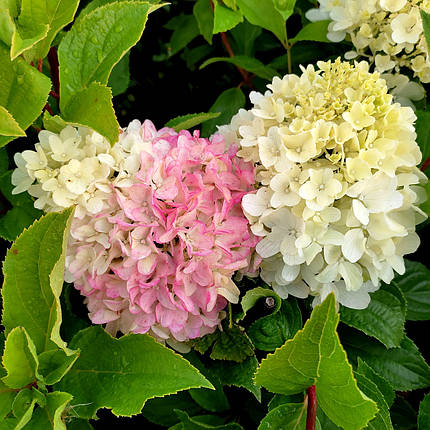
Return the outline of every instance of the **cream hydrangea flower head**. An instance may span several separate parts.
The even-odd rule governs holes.
[[[342,41],[346,37],[350,38],[356,50],[346,53],[345,58],[350,59],[362,56],[368,58],[370,62],[375,64],[375,70],[381,73],[398,73],[401,68],[410,68],[423,84],[430,82],[430,60],[420,14],[420,9],[428,13],[430,12],[430,0],[318,0],[319,8],[310,10],[305,14],[309,20],[314,21],[331,19],[327,36],[329,40],[336,42]]]
[[[314,295],[317,303],[333,290],[341,304],[354,308],[365,308],[371,300],[368,293],[377,289],[381,280],[389,284],[395,272],[404,273],[403,255],[414,252],[420,243],[414,227],[427,216],[418,208],[423,191],[419,185],[427,179],[416,166],[421,160],[420,150],[415,140],[414,122],[416,118],[412,109],[393,102],[393,96],[387,93],[387,85],[377,72],[370,73],[367,61],[352,65],[338,59],[334,62],[319,62],[317,71],[312,65],[304,69],[301,76],[289,75],[274,78],[265,94],[251,93],[250,97],[253,107],[250,111],[240,110],[229,125],[218,128],[229,143],[240,145],[239,156],[256,164],[258,191],[244,196],[242,205],[255,234],[262,237],[255,250],[262,257],[261,276],[282,298],[290,294],[300,297]]]

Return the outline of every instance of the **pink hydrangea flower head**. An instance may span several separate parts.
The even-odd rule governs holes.
[[[157,131],[149,120],[141,124],[135,121],[121,134],[119,143],[113,148],[114,159],[124,158],[123,168],[113,176],[108,210],[82,219],[76,219],[73,224],[67,261],[68,277],[85,297],[91,320],[97,324],[107,324],[109,329],[125,332],[150,333],[161,339],[173,339],[180,342],[199,337],[214,331],[225,314],[224,309],[228,301],[237,303],[239,291],[231,278],[236,271],[251,272],[257,268],[254,252],[258,239],[250,231],[248,222],[241,209],[241,198],[253,188],[255,178],[253,166],[236,157],[236,146],[226,147],[223,137],[215,134],[211,140],[199,137],[199,132],[175,131],[166,127]]]

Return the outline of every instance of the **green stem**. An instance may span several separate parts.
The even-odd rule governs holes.
[[[233,325],[233,321],[232,308],[230,301],[228,304],[229,321],[229,329],[232,329]]]

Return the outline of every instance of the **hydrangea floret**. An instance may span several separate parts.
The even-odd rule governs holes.
[[[57,134],[42,130],[35,151],[25,151],[14,156],[18,167],[13,174],[14,193],[26,191],[37,198],[35,206],[46,211],[57,211],[72,205],[76,207],[66,259],[66,277],[86,298],[90,319],[97,324],[105,324],[111,332],[149,333],[159,339],[172,343],[185,341],[213,332],[224,318],[227,302],[238,303],[239,290],[231,278],[235,272],[255,272],[259,261],[252,256],[259,238],[250,232],[249,223],[241,208],[242,197],[253,188],[255,180],[254,166],[235,156],[238,147],[230,146],[227,150],[222,135],[214,135],[211,140],[200,138],[197,131],[192,135],[187,131],[176,132],[168,127],[158,131],[150,121],[134,121],[122,132],[118,143],[111,148],[104,138],[88,129],[69,127]]]
[[[229,143],[241,145],[238,155],[256,166],[258,190],[243,197],[242,205],[256,235],[262,237],[255,250],[262,257],[261,276],[283,298],[291,294],[298,297],[315,296],[314,303],[318,303],[333,291],[341,304],[353,308],[365,308],[371,300],[368,293],[377,290],[381,281],[388,283],[394,278],[394,272],[405,273],[403,255],[414,252],[420,243],[414,226],[426,218],[418,206],[426,194],[420,184],[427,178],[416,166],[422,159],[414,128],[415,114],[411,108],[400,106],[387,91],[386,83],[377,72],[370,73],[367,61],[353,64],[337,60],[333,62],[318,62],[318,71],[311,65],[304,69],[301,76],[287,75],[282,78],[275,77],[264,95],[256,92],[249,94],[253,107],[250,111],[241,110],[233,118],[230,125],[218,128]]]
[[[381,72],[397,73],[403,68],[410,68],[422,83],[430,83],[430,60],[420,14],[420,9],[428,13],[430,12],[430,0],[318,0],[319,8],[311,9],[306,13],[306,17],[312,21],[331,20],[328,29],[327,38],[334,42],[341,42],[347,35],[356,49],[345,54],[347,60],[361,56],[368,58],[369,62],[374,63],[376,71]],[[414,95],[418,90],[411,87],[411,91]]]

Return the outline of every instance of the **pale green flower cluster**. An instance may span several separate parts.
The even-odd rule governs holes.
[[[348,36],[354,45],[355,51],[351,51],[344,56],[349,59],[364,55],[370,62],[375,64],[375,70],[381,73],[387,72],[391,73],[398,72],[403,67],[411,69],[421,82],[426,83],[430,82],[430,61],[420,13],[420,9],[430,13],[430,0],[318,0],[319,8],[309,10],[305,16],[312,21],[316,21],[330,19],[327,36],[330,41],[338,42]]]
[[[256,165],[258,185],[256,193],[248,194],[243,198],[242,205],[256,235],[263,237],[255,250],[262,257],[261,276],[282,297],[292,294],[298,297],[315,296],[317,303],[333,290],[341,304],[354,308],[365,308],[369,302],[368,292],[378,289],[380,280],[389,283],[397,272],[404,273],[403,255],[416,251],[420,240],[414,226],[426,218],[418,206],[425,194],[420,184],[426,177],[415,167],[422,159],[413,124],[416,118],[412,109],[393,102],[393,96],[387,93],[386,82],[376,73],[369,73],[369,64],[365,62],[351,64],[338,60],[334,62],[318,62],[319,71],[308,65],[301,76],[287,75],[282,78],[275,77],[264,95],[253,91],[250,97],[254,107],[249,111],[241,110],[232,120],[231,124],[219,129],[229,143],[241,146],[238,155]]]

